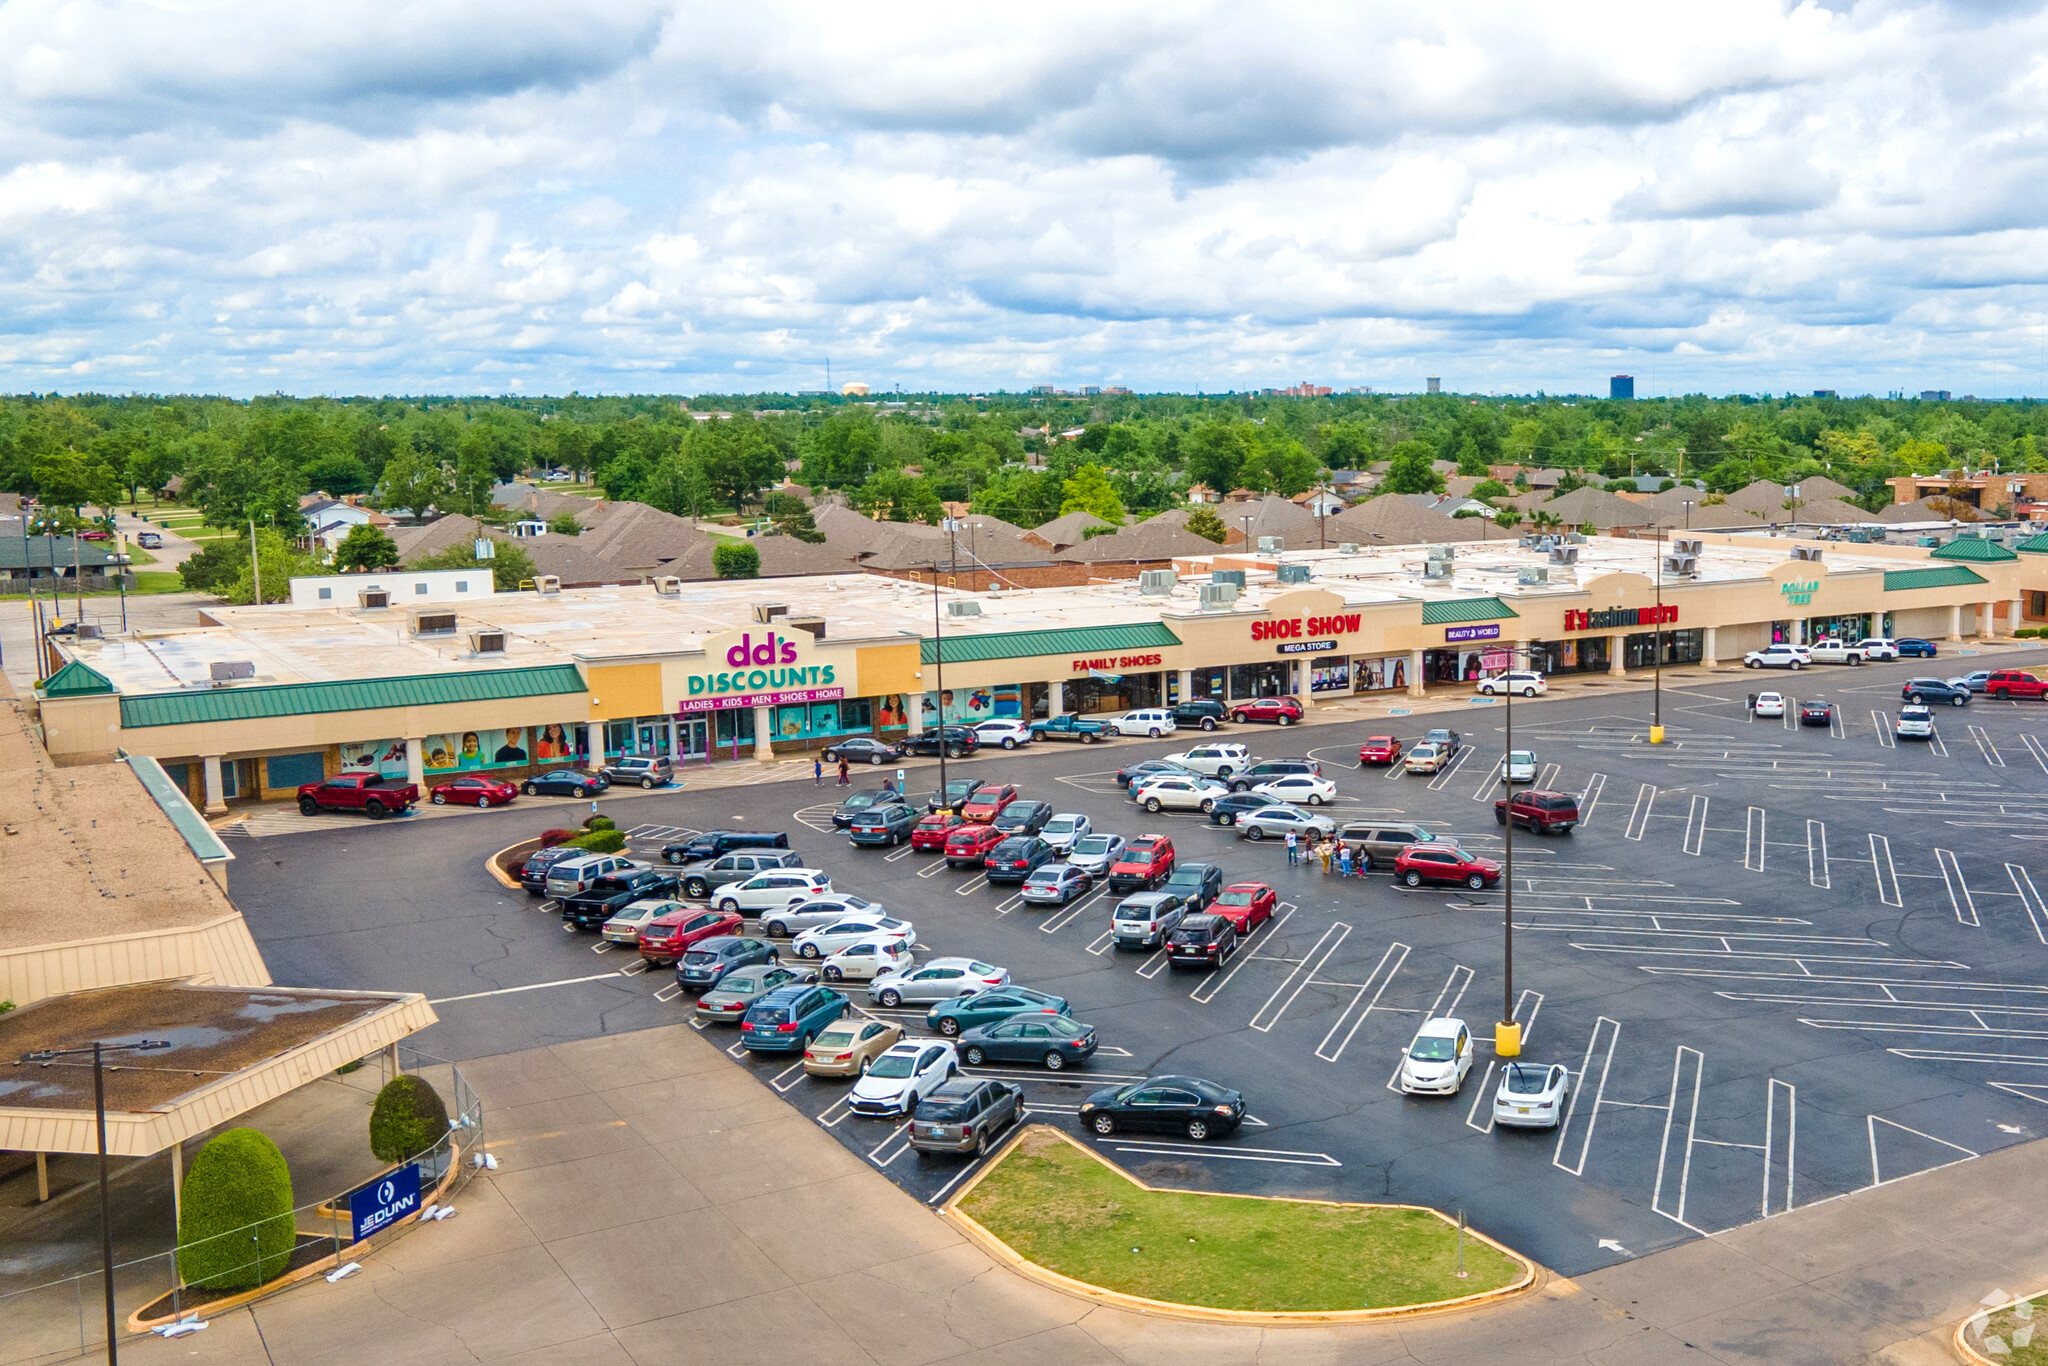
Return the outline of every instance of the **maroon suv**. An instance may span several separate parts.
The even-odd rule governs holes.
[[[1285,726],[1300,721],[1304,715],[1304,708],[1297,698],[1290,696],[1276,696],[1257,699],[1233,705],[1230,718],[1236,722],[1270,722]]]
[[[1512,799],[1495,799],[1494,808],[1496,823],[1504,826],[1511,816],[1515,823],[1538,834],[1567,833],[1580,821],[1580,815],[1576,796],[1570,793],[1531,789],[1516,792]]]

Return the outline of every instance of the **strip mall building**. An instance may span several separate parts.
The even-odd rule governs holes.
[[[670,755],[680,767],[744,757],[801,756],[844,734],[907,735],[946,722],[1291,694],[1310,708],[1359,693],[1457,688],[1520,657],[1547,673],[1629,672],[1653,665],[1661,628],[1665,664],[1729,662],[1772,641],[1883,634],[1959,642],[2048,617],[2048,593],[2029,588],[2048,561],[2048,536],[2008,546],[1965,538],[1934,549],[1701,533],[1690,545],[1598,536],[1555,548],[1515,542],[1334,550],[1179,561],[1174,575],[1077,587],[1001,591],[982,578],[939,589],[863,574],[496,594],[484,583],[454,599],[401,573],[373,594],[351,579],[317,580],[288,605],[210,609],[193,628],[63,644],[68,661],[36,693],[48,749],[61,763],[147,753],[211,812],[241,801],[287,796],[298,783],[366,767],[429,784],[471,770],[509,778],[628,753]]]

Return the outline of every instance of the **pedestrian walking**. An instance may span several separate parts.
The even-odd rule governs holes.
[[[1298,862],[1298,841],[1296,832],[1290,831],[1286,833],[1286,842],[1287,858],[1289,866],[1295,866]]]
[[[1332,842],[1326,838],[1319,843],[1317,851],[1320,856],[1322,870],[1325,875],[1330,873],[1333,856]]]
[[[823,770],[822,757],[814,758],[814,786],[822,786]]]
[[[838,764],[838,785],[842,787],[850,786],[850,766],[848,760],[842,756]]]

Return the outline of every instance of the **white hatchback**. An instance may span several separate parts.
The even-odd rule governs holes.
[[[1532,697],[1547,692],[1547,683],[1542,674],[1532,671],[1513,671],[1483,678],[1477,685],[1477,691],[1483,695],[1493,696],[1504,693]]]
[[[1062,856],[1069,854],[1077,843],[1092,833],[1092,824],[1087,816],[1076,813],[1056,813],[1039,832],[1039,837]]]
[[[1146,811],[1156,813],[1164,809],[1209,811],[1218,799],[1229,795],[1229,786],[1217,779],[1182,775],[1167,775],[1150,782],[1141,782],[1132,789],[1132,798]]]
[[[1455,1017],[1439,1017],[1427,1021],[1417,1033],[1402,1058],[1398,1079],[1399,1090],[1407,1094],[1455,1094],[1473,1065],[1473,1044],[1465,1022]]]
[[[913,922],[886,916],[859,914],[845,917],[828,925],[817,927],[797,933],[792,943],[799,957],[807,959],[821,958],[870,938],[888,938],[906,944],[915,943],[915,930]]]
[[[1014,718],[991,719],[977,724],[973,728],[982,746],[997,746],[1009,750],[1031,743],[1033,735],[1027,722]]]
[[[1310,774],[1288,774],[1249,789],[1254,793],[1292,804],[1321,805],[1333,801],[1336,795],[1335,785],[1330,779]]]
[[[1173,733],[1177,727],[1171,713],[1162,709],[1143,709],[1127,712],[1115,718],[1111,724],[1120,735],[1142,735],[1154,738]]]
[[[1250,765],[1252,760],[1249,750],[1245,745],[1233,743],[1202,744],[1182,753],[1166,756],[1168,762],[1177,763],[1186,768],[1202,774],[1226,778]]]

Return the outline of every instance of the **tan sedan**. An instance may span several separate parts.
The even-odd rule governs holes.
[[[831,1025],[814,1039],[804,1053],[803,1066],[806,1074],[814,1076],[856,1078],[865,1074],[870,1063],[904,1037],[902,1028],[896,1024],[851,1015]]]

